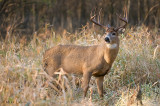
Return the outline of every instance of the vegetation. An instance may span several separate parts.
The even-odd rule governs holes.
[[[159,41],[159,34],[154,31],[150,31],[146,26],[128,28],[124,34],[120,34],[121,41],[119,54],[115,61],[111,70],[108,75],[105,76],[104,87],[105,92],[104,99],[100,99],[97,92],[94,78],[92,78],[87,98],[83,100],[82,90],[80,86],[81,84],[81,77],[72,75],[65,75],[61,72],[57,74],[57,78],[51,78],[43,71],[42,64],[42,60],[44,51],[49,48],[60,43],[63,44],[67,44],[90,45],[99,44],[101,40],[102,36],[101,32],[97,32],[95,28],[90,28],[89,26],[85,26],[79,33],[71,34],[65,31],[60,35],[51,30],[52,34],[47,38],[45,40],[35,34],[33,35],[33,39],[29,42],[27,42],[26,38],[20,38],[13,36],[8,35],[7,39],[0,41],[0,103],[5,104],[15,104],[19,103],[25,105],[35,104],[36,105],[102,105],[125,105],[129,103],[131,97],[133,97],[139,84],[140,85],[142,94],[142,103],[145,105],[153,105],[157,106],[160,105],[160,81],[160,60],[159,49],[155,49]],[[46,36],[44,32],[44,36]]]
[[[33,105],[98,105],[114,105],[118,106],[135,105],[140,101],[146,106],[160,106],[160,28],[160,4],[159,0],[0,0],[0,105],[12,104]],[[104,32],[97,27],[89,25],[90,11],[98,13],[98,17],[101,22],[115,26],[120,23],[115,14],[122,14],[126,7],[128,15],[129,25],[125,32],[119,35],[121,41],[118,55],[108,75],[105,76],[104,86],[105,94],[103,99],[99,98],[96,88],[94,76],[91,80],[90,88],[86,99],[83,99],[81,84],[81,76],[70,75],[66,75],[62,72],[57,73],[57,78],[50,78],[43,70],[42,63],[43,53],[49,48],[59,44],[64,44],[91,45],[100,44],[103,37]]]
[[[100,18],[103,23],[109,24],[112,26],[116,26],[119,22],[120,21],[116,19],[116,13],[122,14],[124,7],[126,7],[128,12],[128,18],[130,25],[139,25],[143,24],[147,26],[149,26],[149,28],[159,28],[160,26],[160,1],[158,0],[0,0],[0,39],[5,38],[5,37],[7,33],[8,32],[16,36],[20,36],[21,37],[25,36],[29,37],[35,33],[36,31],[38,34],[43,32],[42,30],[47,23],[48,27],[53,28],[57,31],[61,32],[64,29],[68,29],[66,30],[70,32],[74,31],[73,32],[87,23],[89,19],[91,11],[95,9],[98,11],[102,9]]]

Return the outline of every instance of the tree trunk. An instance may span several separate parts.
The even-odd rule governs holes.
[[[138,24],[140,24],[140,10],[141,12],[140,7],[140,0],[138,0],[138,16],[137,14],[138,18]]]

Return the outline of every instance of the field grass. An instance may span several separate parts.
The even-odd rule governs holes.
[[[58,34],[52,31],[49,37],[44,36],[45,40],[41,38],[38,35],[34,34],[32,40],[27,41],[25,37],[21,38],[15,37],[11,37],[9,34],[6,39],[0,42],[0,101],[1,105],[11,104],[20,104],[28,106],[31,105],[68,105],[79,106],[84,105],[88,106],[111,105],[121,106],[132,105],[136,105],[137,103],[136,98],[133,97],[138,91],[139,86],[142,93],[142,102],[144,106],[156,106],[160,105],[160,47],[156,45],[160,44],[160,34],[153,31],[148,31],[148,27],[142,26],[140,27],[132,28],[128,28],[125,33],[119,35],[121,41],[120,48],[118,55],[115,61],[109,74],[105,76],[104,85],[105,94],[103,99],[99,98],[98,94],[96,90],[96,86],[94,78],[91,79],[90,88],[86,99],[83,99],[82,91],[81,86],[81,76],[77,76],[69,75],[65,76],[62,72],[57,75],[57,79],[50,78],[43,70],[42,64],[43,54],[45,50],[55,45],[60,44],[68,44],[89,45],[93,45],[101,43],[101,31],[99,35],[99,33],[93,29],[87,28],[83,28],[81,32],[73,34],[71,34],[65,31],[61,34]],[[131,98],[133,102],[131,104]]]

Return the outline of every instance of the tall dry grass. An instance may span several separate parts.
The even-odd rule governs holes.
[[[92,105],[112,105],[123,106],[127,105],[135,93],[138,85],[140,83],[142,95],[142,103],[145,105],[153,105],[157,106],[160,105],[160,54],[160,50],[158,49],[158,45],[160,41],[160,35],[157,33],[149,31],[147,27],[143,26],[135,28],[127,29],[125,34],[120,34],[121,43],[119,52],[117,57],[115,61],[109,74],[105,76],[104,85],[104,89],[105,91],[103,100],[99,98],[96,88],[94,78],[92,78],[89,89],[87,98],[83,100],[81,85],[81,76],[69,75],[64,75],[63,70],[57,74],[57,78],[52,78],[47,75],[43,70],[42,65],[42,60],[44,51],[49,48],[55,45],[60,44],[68,44],[91,45],[100,44],[101,34],[97,33],[92,29],[84,27],[80,33],[71,34],[65,31],[60,35],[56,34],[53,30],[50,33],[50,37],[46,37],[45,32],[42,38],[47,38],[46,40],[42,39],[35,33],[32,40],[28,43],[25,37],[20,39],[16,37],[12,37],[8,35],[7,39],[3,41],[0,41],[0,103],[4,105],[6,104],[39,105]],[[128,105],[133,105],[137,102],[135,98],[133,103]]]

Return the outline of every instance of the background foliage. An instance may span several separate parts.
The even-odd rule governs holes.
[[[1,0],[0,3],[0,34],[1,38],[5,38],[6,34],[9,31],[12,35],[13,33],[19,36],[28,35],[29,37],[32,33],[36,32],[40,33],[42,29],[46,26],[47,27],[53,28],[57,31],[62,31],[62,29],[67,29],[67,31],[72,32],[86,24],[89,20],[90,15],[91,11],[95,9],[95,8],[98,10],[102,8],[101,19],[102,23],[114,25],[117,25],[118,23],[115,13],[118,12],[116,13],[122,14],[125,6],[127,8],[128,14],[129,24],[132,25],[138,25],[145,24],[145,25],[150,27],[151,28],[156,28],[160,27],[160,1],[158,0]]]

